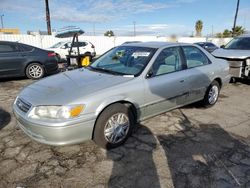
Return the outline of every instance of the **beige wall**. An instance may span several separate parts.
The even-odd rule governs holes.
[[[20,30],[17,28],[2,28],[1,30],[0,28],[0,33],[7,34],[20,34]]]

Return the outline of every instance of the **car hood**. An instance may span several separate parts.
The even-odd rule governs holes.
[[[74,101],[82,97],[86,96],[91,95],[95,92],[123,83],[134,78],[119,76],[121,75],[114,75],[102,73],[91,71],[87,69],[78,69],[73,71],[69,71],[45,78],[30,85],[23,89],[19,96],[29,102],[33,105],[62,105],[74,103]]]
[[[250,57],[250,50],[243,50],[227,49],[218,49],[211,53],[216,57],[221,58],[238,59],[245,59],[249,57]]]

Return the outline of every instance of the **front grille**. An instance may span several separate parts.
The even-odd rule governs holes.
[[[19,109],[24,112],[27,113],[31,107],[31,104],[30,104],[22,99],[20,98],[19,97],[16,101],[16,104]]]

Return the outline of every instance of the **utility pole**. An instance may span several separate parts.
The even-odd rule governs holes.
[[[95,33],[95,23],[93,23],[93,36],[97,35]]]
[[[1,17],[1,27],[4,28],[3,19],[4,14],[2,14]]]
[[[51,30],[50,15],[49,8],[49,4],[48,0],[45,0],[46,10],[46,17],[47,27],[47,31],[48,35],[51,35]]]
[[[214,34],[213,24],[212,27],[212,38]]]
[[[235,32],[236,22],[238,14],[238,12],[240,0],[237,0],[237,4],[235,16],[234,21],[233,30],[233,34],[232,32],[234,38]]]
[[[133,21],[134,29],[134,36],[136,36],[136,23],[137,22]]]

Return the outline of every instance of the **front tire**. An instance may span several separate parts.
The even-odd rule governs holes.
[[[39,79],[43,77],[45,73],[44,69],[42,65],[38,63],[32,63],[28,65],[25,71],[26,75],[29,79]]]
[[[93,139],[97,145],[101,146],[102,148],[111,149],[119,146],[123,144],[131,134],[132,132],[132,128],[134,127],[135,121],[134,117],[131,111],[125,105],[118,103],[117,103],[107,107],[100,115],[97,120],[96,123],[94,131]]]
[[[220,90],[220,86],[219,84],[215,79],[209,86],[207,89],[205,96],[202,102],[205,107],[210,107],[214,105],[217,101],[219,96]]]

